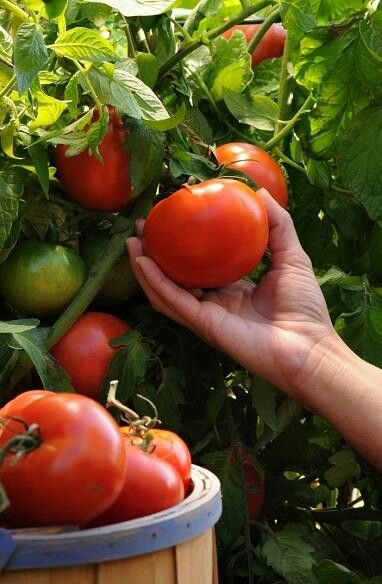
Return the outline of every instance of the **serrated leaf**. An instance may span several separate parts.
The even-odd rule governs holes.
[[[73,117],[76,115],[79,102],[79,92],[78,88],[79,78],[79,72],[70,78],[66,86],[64,96],[65,100],[69,102],[67,105],[70,113]]]
[[[216,101],[223,99],[223,93],[224,89],[230,89],[235,92],[240,93],[251,82],[253,75],[251,64],[251,58],[247,50],[247,44],[243,33],[235,30],[229,41],[220,36],[212,45],[212,63],[208,71],[208,85],[211,91],[212,95]]]
[[[218,173],[215,165],[205,157],[200,155],[195,154],[186,150],[181,146],[177,144],[173,144],[170,148],[170,160],[169,167],[172,175],[176,178],[183,175],[188,176],[193,176],[201,180],[205,180],[216,177]]]
[[[87,139],[91,153],[99,156],[99,152],[98,147],[102,141],[106,133],[108,126],[109,117],[107,108],[103,108],[100,117],[93,123],[91,125],[87,131],[86,134]]]
[[[43,34],[39,26],[35,24],[24,23],[19,27],[15,38],[14,55],[15,70],[17,79],[18,92],[22,94],[28,90],[32,82],[40,71],[42,70],[48,58],[47,48],[45,44]]]
[[[276,103],[271,99],[265,96],[251,94],[251,97],[236,92],[226,88],[223,88],[223,98],[226,105],[232,115],[241,123],[247,124],[260,130],[269,131],[273,131],[276,122],[278,118],[278,113],[279,109]]]
[[[44,147],[40,144],[34,145],[33,143],[29,148],[29,152],[36,171],[37,176],[42,188],[45,195],[48,195],[49,189],[49,160],[47,152]]]
[[[68,106],[67,104],[46,94],[42,90],[37,90],[34,95],[37,102],[37,117],[28,124],[32,133],[38,128],[53,124],[57,121]]]
[[[157,121],[169,119],[169,115],[166,109],[160,100],[152,90],[140,80],[129,73],[120,69],[115,69],[114,78],[112,84],[112,94],[114,93],[113,88],[114,83],[122,89],[128,90],[132,94],[137,105],[141,112],[143,118],[147,120]]]
[[[314,548],[311,544],[307,542],[304,536],[305,528],[301,526],[287,525],[281,530],[276,532],[272,535],[268,534],[263,534],[263,541],[262,545],[256,548],[256,555],[260,558],[266,561],[267,565],[271,567],[275,573],[283,577],[288,584],[318,584],[312,570],[316,562],[313,556]]]
[[[57,55],[76,60],[80,60],[100,63],[113,61],[116,57],[116,53],[111,43],[105,39],[96,31],[92,29],[88,29],[81,27],[76,27],[60,34],[54,44],[49,47],[54,50]]]
[[[105,4],[120,12],[124,16],[132,17],[137,16],[148,16],[161,14],[169,10],[176,0],[90,0],[91,2],[95,1],[98,3]]]
[[[355,458],[353,451],[348,448],[346,448],[329,457],[329,461],[333,466],[324,473],[325,478],[329,486],[334,487],[341,487],[347,483],[348,481],[353,479],[359,475],[361,471],[360,467]]]
[[[5,170],[0,172],[0,250],[2,249],[7,239],[11,232],[13,222],[15,222],[18,216],[19,201],[23,191],[23,183],[22,178],[17,173]]]

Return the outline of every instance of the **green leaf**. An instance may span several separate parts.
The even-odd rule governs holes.
[[[313,571],[318,581],[318,584],[327,584],[332,582],[336,584],[366,584],[366,580],[358,576],[356,573],[352,572],[344,566],[336,563],[326,558],[325,560],[321,561],[319,565],[314,567]]]
[[[48,58],[47,48],[45,44],[43,34],[39,26],[35,24],[24,23],[19,27],[15,38],[14,55],[14,60],[17,83],[19,93],[22,94],[26,92],[37,75],[43,68]]]
[[[34,96],[37,102],[37,117],[28,124],[32,133],[38,128],[53,124],[57,121],[68,106],[63,102],[48,95],[40,90],[35,91]]]
[[[21,333],[31,330],[35,328],[39,325],[39,321],[36,319],[20,320],[10,321],[0,321],[0,334]]]
[[[108,17],[110,16],[112,9],[111,7],[96,1],[93,2],[95,3],[85,2],[81,4],[81,11],[82,15],[96,26],[99,27],[104,25]]]
[[[260,130],[269,131],[273,131],[276,122],[278,118],[278,105],[272,100],[265,96],[251,94],[251,96],[244,95],[225,88],[223,90],[223,99],[231,114],[241,123],[247,124]]]
[[[195,154],[186,150],[178,144],[173,144],[170,148],[170,160],[169,167],[172,175],[177,178],[183,175],[188,176],[193,176],[200,180],[206,180],[217,176],[217,169],[213,162],[203,156]]]
[[[358,11],[361,11],[363,7],[363,0],[334,0],[321,0],[318,4],[317,21],[318,25],[324,25],[328,23],[340,22],[344,20],[352,14]]]
[[[0,89],[4,88],[9,82],[13,75],[12,68],[0,62]]]
[[[128,72],[120,69],[115,69],[114,78],[112,84],[112,93],[114,96],[115,88],[113,88],[113,84],[117,85],[120,90],[128,91],[132,94],[137,105],[141,112],[143,118],[147,120],[157,121],[169,119],[169,115],[166,109],[160,100],[152,90],[140,80]]]
[[[235,30],[230,39],[226,40],[222,36],[215,40],[212,46],[212,63],[208,72],[208,86],[210,87],[213,98],[217,101],[223,99],[223,93],[224,89],[231,89],[232,91],[241,92],[249,84],[252,79],[253,75],[251,64],[251,58],[247,50],[247,44],[243,33]]]
[[[66,57],[71,59],[78,60],[88,61],[97,63],[110,62],[114,61],[116,57],[115,51],[111,43],[102,37],[97,31],[80,27],[76,27],[60,34],[54,44],[50,46],[58,56]]]
[[[358,47],[356,67],[357,72],[366,89],[371,89],[378,92],[380,91],[380,81],[382,73],[382,11],[377,11],[368,18],[361,21],[359,25],[360,41]]]
[[[0,223],[0,251],[6,242],[8,237],[11,233],[12,225],[16,220],[18,216],[19,201],[23,192],[23,186],[22,177],[16,173],[9,170],[0,171],[0,215],[3,219]]]
[[[183,104],[175,113],[175,114],[166,119],[157,121],[149,120],[151,121],[146,121],[146,125],[155,130],[163,132],[170,130],[178,126],[183,121],[185,114],[185,105]]]
[[[67,8],[68,0],[44,0],[44,6],[45,12],[49,19],[55,19],[65,12],[66,8]]]
[[[256,548],[256,555],[261,559],[265,560],[268,566],[272,568],[275,573],[283,577],[288,584],[318,584],[312,570],[316,562],[313,556],[314,548],[307,540],[304,532],[308,530],[302,526],[286,525],[281,531],[277,531],[273,535],[267,534],[263,534],[263,541],[261,545]]]
[[[344,448],[335,454],[329,457],[329,461],[333,466],[323,473],[329,486],[338,488],[344,486],[349,481],[360,475],[361,469],[355,458],[353,451],[348,448]]]
[[[141,121],[131,118],[126,120],[125,125],[130,130],[126,144],[126,148],[130,153],[130,168],[132,179],[132,189],[135,197],[146,189],[155,179],[159,177],[162,167],[164,152],[164,138],[163,134],[149,128]]]
[[[103,108],[100,117],[94,122],[90,126],[86,133],[87,140],[89,145],[90,152],[100,158],[98,147],[102,141],[105,135],[108,128],[109,117],[107,108]]]
[[[351,190],[359,201],[363,204],[371,218],[375,220],[382,220],[382,162],[378,154],[382,144],[382,136],[380,130],[382,126],[382,107],[376,106],[362,111],[353,119],[343,134],[339,145],[338,162],[342,180],[345,186]]]
[[[4,27],[0,25],[0,45],[1,49],[7,57],[11,58],[12,54],[13,43],[13,39],[11,35],[9,33]]]
[[[293,58],[298,51],[301,39],[310,31],[316,27],[316,10],[313,9],[312,2],[308,0],[282,0],[283,18],[283,25],[288,31],[288,39],[290,51]],[[313,3],[317,6],[317,2]]]
[[[79,102],[79,92],[78,88],[79,78],[79,72],[70,78],[66,86],[64,96],[65,100],[69,102],[67,106],[72,117],[76,116]]]
[[[18,158],[14,154],[14,139],[17,132],[18,126],[17,122],[11,120],[7,125],[3,127],[0,133],[0,138],[1,146],[5,154],[10,158]]]
[[[263,420],[268,427],[275,431],[277,430],[277,423],[276,400],[279,392],[269,383],[259,378],[254,378],[250,390],[253,404],[258,414]]]
[[[45,195],[48,195],[49,189],[49,160],[47,152],[45,148],[41,145],[34,145],[32,144],[29,148],[29,152],[31,156],[37,175],[37,176]]]
[[[173,5],[175,0],[94,0],[107,5],[120,12],[124,16],[132,17],[137,16],[147,16],[161,14],[169,10]]]

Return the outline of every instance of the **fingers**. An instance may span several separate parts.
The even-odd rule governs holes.
[[[270,233],[269,238],[269,248],[271,252],[274,267],[277,267],[277,262],[285,262],[285,254],[289,254],[290,259],[292,264],[293,258],[297,258],[301,261],[311,263],[300,244],[293,222],[288,212],[279,205],[266,189],[263,188],[256,191],[262,198],[266,206],[268,216]]]

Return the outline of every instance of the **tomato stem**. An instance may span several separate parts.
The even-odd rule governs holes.
[[[312,107],[315,102],[315,100],[310,94],[301,107],[291,119],[285,124],[284,128],[265,144],[264,147],[265,150],[269,150],[271,149],[280,142],[292,131],[296,123],[303,113],[304,113]]]
[[[7,455],[11,452],[15,454],[16,461],[21,456],[26,453],[36,449],[41,443],[41,436],[37,424],[31,424],[27,429],[25,433],[19,434],[11,438],[0,450],[0,465],[3,463]]]
[[[13,75],[13,76],[1,91],[0,94],[0,100],[13,90],[13,88],[16,82],[16,75]]]
[[[13,14],[20,20],[24,22],[31,22],[32,20],[26,12],[16,5],[8,0],[0,0],[0,6],[7,10]]]
[[[288,80],[289,76],[288,74],[289,52],[289,40],[287,35],[285,39],[284,48],[281,67],[279,87],[278,98],[278,103],[279,111],[278,116],[279,120],[276,124],[274,133],[275,137],[282,128],[282,124],[280,120],[286,119],[287,115],[287,108],[289,92],[288,91]]]
[[[125,18],[125,32],[127,41],[128,49],[128,57],[131,57],[135,59],[137,55],[136,48],[135,49],[133,38],[131,34],[130,26],[126,17]]]
[[[102,106],[102,105],[89,79],[87,73],[86,69],[76,60],[72,60],[82,76],[83,79],[95,103],[98,110],[101,110]]]
[[[118,385],[117,379],[110,382],[106,405],[107,408],[114,407],[127,416],[125,420],[133,429],[134,433],[141,436],[145,436],[149,429],[153,428],[156,424],[161,422],[158,418],[158,410],[153,402],[141,394],[136,395],[150,404],[154,411],[154,418],[147,416],[140,417],[136,412],[124,404],[116,398],[116,393]]]
[[[205,39],[212,40],[220,35],[235,25],[239,24],[249,16],[262,9],[274,4],[274,0],[262,0],[254,4],[250,5],[234,17],[222,24],[207,32],[202,39],[196,39],[183,45],[177,53],[162,65],[159,71],[159,77],[161,77],[167,73],[183,59],[199,47],[205,44]]]
[[[253,53],[266,33],[270,28],[272,24],[279,20],[280,15],[281,11],[279,7],[277,7],[271,11],[255,34],[253,36],[248,44],[247,50],[251,54]]]

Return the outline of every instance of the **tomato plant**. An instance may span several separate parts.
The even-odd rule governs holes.
[[[135,435],[130,426],[125,426],[120,428],[122,433],[129,437],[132,443],[138,446],[142,446],[147,441],[147,450],[150,454],[158,457],[170,463],[177,471],[182,479],[184,487],[185,493],[188,493],[191,485],[191,455],[187,444],[176,433],[166,430],[155,428],[150,429],[146,437],[144,438]]]
[[[131,196],[130,156],[125,146],[128,134],[124,128],[121,118],[113,108],[109,108],[109,123],[106,133],[99,146],[100,159],[86,149],[83,153],[68,156],[68,146],[61,144],[57,145],[55,160],[58,176],[68,197],[79,204],[86,208],[104,211],[118,211],[126,206]],[[93,117],[93,121],[98,119],[98,113]]]
[[[55,246],[43,241],[21,241],[0,266],[0,288],[4,297],[15,309],[28,315],[47,316],[57,314],[65,308],[76,294],[84,283],[87,273],[84,262],[75,252],[68,248],[60,245]]]
[[[238,453],[233,449],[230,455],[232,463],[240,465],[242,469],[244,480],[244,486],[248,492],[246,496],[249,516],[250,520],[254,521],[258,520],[264,506],[265,492],[264,480],[251,454],[247,450],[240,449]]]
[[[233,282],[245,275],[261,261],[268,239],[268,227],[266,211],[261,198],[244,183],[230,179],[214,179],[195,185],[187,185],[156,205],[150,212],[144,225],[143,244],[145,253],[157,262],[166,274],[177,283],[186,288],[204,288],[220,286]]]
[[[14,452],[9,452],[0,467],[0,477],[10,501],[7,518],[13,526],[84,525],[110,505],[118,497],[123,484],[125,465],[125,453],[124,444],[117,426],[110,414],[101,406],[87,397],[73,394],[54,394],[47,392],[38,399],[38,394],[27,392],[3,408],[2,412],[6,425],[0,437],[0,444],[3,448],[9,438],[25,431],[25,425],[38,425],[37,441],[35,447],[16,459]],[[10,413],[22,421],[5,419]]]
[[[51,350],[52,354],[58,362],[67,372],[71,378],[72,384],[76,392],[96,399],[100,391],[107,368],[116,349],[109,345],[109,341],[129,331],[131,327],[121,320],[109,314],[98,312],[87,312],[81,316]]]
[[[129,439],[125,438],[126,460],[126,467],[123,487],[121,492],[114,503],[101,515],[92,522],[92,526],[99,525],[106,525],[145,516],[162,511],[179,503],[184,499],[184,488],[182,480],[174,466],[165,460],[147,453],[137,446],[131,445]]]
[[[100,303],[112,304],[120,302],[127,299],[138,290],[139,286],[131,268],[127,252],[124,252],[108,275],[97,295]],[[96,262],[105,252],[109,239],[107,235],[100,232],[85,238],[81,242],[81,254],[89,271],[93,267]]]
[[[284,174],[281,168],[275,160],[265,151],[260,148],[248,143],[240,143],[234,142],[221,145],[216,150],[216,158],[219,164],[223,164],[228,168],[236,169],[246,173],[260,188],[266,188],[278,202],[282,206],[286,208],[288,200],[288,195],[287,182]]]
[[[269,59],[281,57],[283,54],[286,36],[286,31],[280,24],[272,24],[265,34],[258,45],[252,53],[252,66],[254,67],[263,61]],[[242,24],[233,27],[224,33],[223,34],[224,38],[229,39],[234,31],[237,30],[241,31],[245,37],[248,44],[259,30],[262,24]]]

